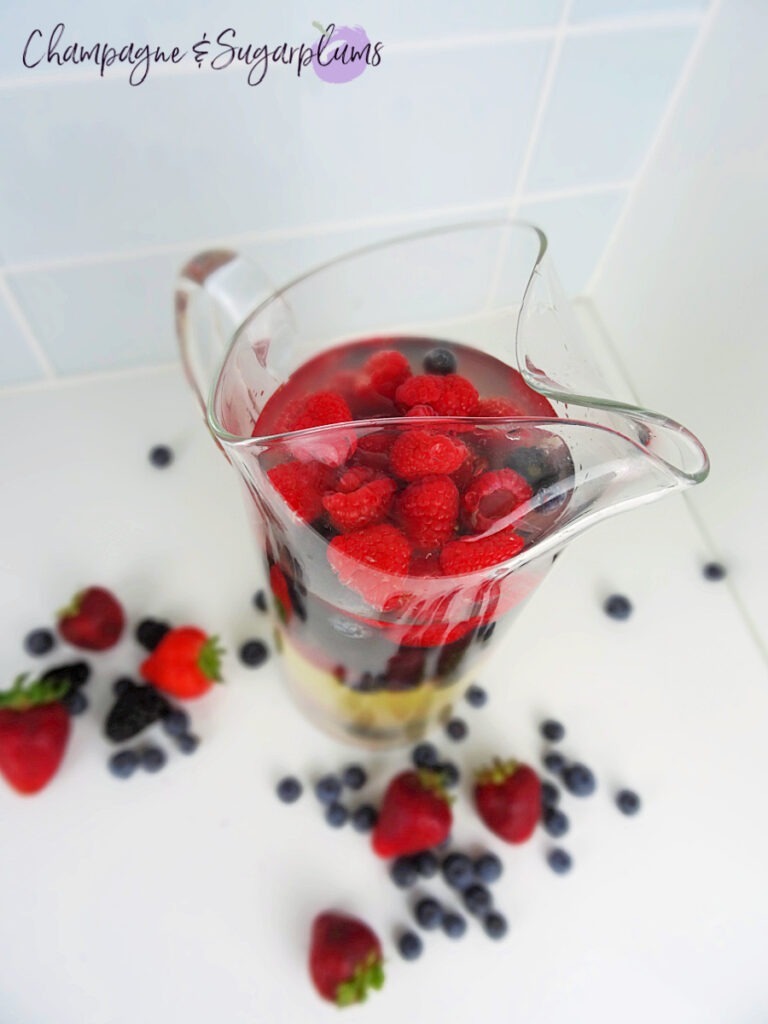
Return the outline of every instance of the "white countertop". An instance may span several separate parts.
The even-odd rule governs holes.
[[[359,756],[305,724],[282,691],[274,662],[255,672],[227,657],[227,684],[189,708],[204,744],[192,759],[173,753],[163,773],[120,782],[108,775],[101,727],[113,677],[135,666],[141,651],[130,637],[93,661],[92,710],[73,723],[73,736],[60,774],[40,796],[22,799],[0,785],[0,1020],[5,1024],[241,1024],[337,1020],[337,1011],[316,999],[305,970],[307,927],[317,911],[333,906],[363,916],[382,936],[388,961],[388,985],[355,1013],[368,1022],[419,1021],[613,1024],[740,1022],[768,1020],[765,950],[768,946],[768,828],[764,811],[768,745],[768,676],[726,583],[706,583],[699,572],[707,553],[682,498],[675,497],[604,524],[576,542],[557,564],[480,680],[492,693],[487,710],[463,712],[472,734],[455,754],[469,765],[496,752],[537,761],[541,747],[536,728],[543,715],[560,718],[569,729],[563,750],[583,758],[599,776],[599,791],[590,800],[565,799],[573,829],[562,841],[576,861],[570,877],[555,877],[543,862],[544,834],[518,850],[487,843],[505,856],[506,874],[493,891],[511,926],[505,942],[491,943],[474,924],[461,942],[427,934],[422,960],[406,965],[393,949],[393,928],[408,921],[406,902],[358,834],[327,827],[311,794],[291,808],[277,803],[272,784],[286,771],[309,777]],[[22,638],[82,585],[99,582],[116,590],[134,623],[146,615],[196,622],[221,633],[231,651],[252,634],[267,637],[266,620],[250,607],[260,574],[235,479],[204,430],[178,370],[165,370],[5,395],[0,400],[0,470],[3,482],[0,588],[3,676],[38,666],[22,652]],[[617,813],[608,795],[621,783],[638,788],[645,809],[632,821]],[[606,619],[600,601],[613,590],[628,594],[637,610],[625,624]],[[459,844],[489,839],[460,797],[455,834]],[[172,444],[178,459],[164,472],[148,466],[146,452],[159,441]],[[402,754],[370,757],[378,784],[403,763]],[[442,882],[426,886],[444,899]],[[45,663],[64,659],[61,647]]]

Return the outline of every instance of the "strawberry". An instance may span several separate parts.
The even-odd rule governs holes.
[[[207,692],[215,682],[221,682],[220,661],[223,652],[216,636],[210,637],[197,627],[185,626],[169,630],[150,656],[141,663],[139,671],[143,678],[162,691],[181,699],[197,698]]]
[[[26,795],[35,793],[44,788],[57,772],[65,751],[70,731],[70,717],[60,700],[70,685],[67,680],[41,680],[24,687],[26,676],[19,676],[12,689],[0,694],[0,772],[17,792]]]
[[[382,962],[382,951],[379,939],[369,926],[357,918],[328,911],[318,915],[313,922],[310,941],[309,968],[315,988],[322,997],[340,1007],[348,1006],[366,1000],[369,989],[380,990],[385,982]]]
[[[377,823],[372,835],[372,848],[378,856],[385,858],[416,853],[432,847],[444,841],[450,833],[452,822],[450,799],[443,788],[441,773],[424,770],[407,770],[395,776],[390,782],[384,795]]]
[[[515,844],[524,842],[530,838],[541,815],[541,784],[538,776],[529,766],[511,760],[505,761],[497,759],[477,773],[474,794],[476,807],[482,820],[492,832],[507,842]]]
[[[119,639],[124,628],[125,618],[123,609],[115,597],[106,589],[98,586],[92,586],[76,594],[67,606],[58,612],[58,629],[62,637],[73,646],[89,650],[102,651],[112,647]]]

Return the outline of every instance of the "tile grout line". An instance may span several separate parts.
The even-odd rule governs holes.
[[[137,377],[150,376],[176,370],[181,374],[181,365],[179,361],[167,362],[115,369],[96,370],[9,385],[0,385],[0,399],[16,394],[35,393],[66,388],[91,383]]]
[[[54,367],[33,330],[22,308],[7,281],[4,273],[0,271],[0,301],[4,300],[4,302],[21,333],[29,350],[43,375],[45,380],[55,380],[57,375]]]
[[[10,263],[3,266],[1,271],[7,275],[22,274],[124,262],[162,255],[182,254],[193,251],[222,246],[309,238],[331,233],[374,227],[419,226],[419,222],[435,217],[470,214],[479,214],[508,209],[511,200],[504,198],[477,203],[434,208],[410,213],[387,215],[295,227],[277,228],[198,240],[163,243],[130,249]],[[627,181],[608,181],[529,193],[520,197],[521,202],[546,202],[600,193],[625,190],[631,183]]]
[[[514,185],[512,195],[508,200],[506,206],[507,214],[511,217],[515,216],[520,204],[520,200],[537,144],[547,106],[553,87],[565,38],[565,33],[573,0],[565,0],[556,27],[526,145]],[[510,242],[509,233],[506,233],[499,243],[494,270],[491,274],[484,306],[485,310],[491,310],[500,285],[503,266],[507,255]]]
[[[547,40],[556,36],[559,27],[546,25],[438,39],[396,41],[385,45],[385,50],[393,54],[416,53]],[[676,10],[599,19],[566,26],[565,35],[576,37],[670,29],[695,25],[706,19],[707,14],[681,8]],[[97,70],[89,70],[58,73],[48,75],[0,78],[0,92],[4,91],[70,84],[81,84],[103,80],[113,84],[122,80],[117,77],[103,78]],[[155,66],[150,73],[155,78],[175,78],[199,74],[201,69],[190,63]],[[222,69],[226,73],[237,72],[238,66]],[[203,73],[215,73],[211,68],[202,68]]]
[[[717,15],[721,6],[722,0],[712,0],[676,82],[671,92],[664,111],[638,170],[634,177],[627,196],[585,289],[585,295],[591,295],[597,285],[639,192],[639,188],[666,133],[692,75],[703,47],[708,38]]]

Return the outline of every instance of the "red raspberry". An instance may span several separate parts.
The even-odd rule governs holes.
[[[439,560],[439,555],[432,553],[414,553],[411,559],[408,575],[410,576],[423,578],[438,577],[442,575]]]
[[[512,470],[507,468],[484,473],[475,479],[462,496],[462,517],[467,526],[477,533],[483,533],[493,526],[496,521],[508,515],[522,503],[529,500],[533,494],[532,488],[524,478]]]
[[[428,405],[437,408],[437,403],[443,392],[445,378],[432,375],[418,375],[411,377],[398,387],[395,396],[395,401],[403,410],[407,410],[416,405]]]
[[[399,520],[406,534],[416,547],[428,551],[441,547],[454,533],[458,515],[459,493],[454,482],[448,476],[428,476],[408,485],[401,494],[398,504],[398,514]]]
[[[375,471],[371,468],[367,466],[354,466],[344,471],[340,477],[337,484],[337,490],[343,493],[349,493],[356,490],[375,478]]]
[[[449,374],[439,378],[433,378],[441,381],[443,386],[440,395],[434,400],[428,402],[440,416],[470,416],[476,414],[478,399],[478,392],[469,380],[459,374]]]
[[[474,572],[494,566],[511,558],[522,550],[525,543],[523,539],[515,534],[513,528],[509,527],[493,534],[475,539],[464,539],[452,541],[445,545],[440,556],[441,567],[445,575],[458,575]]]
[[[275,426],[275,433],[300,431],[316,427],[348,422],[353,418],[347,403],[341,395],[332,391],[321,391],[304,396],[289,403],[277,420]],[[328,465],[339,466],[355,451],[356,437],[354,430],[340,430],[330,435],[289,441],[290,452],[302,461],[318,460]]]
[[[469,454],[467,458],[458,470],[452,474],[452,478],[460,493],[463,493],[476,477],[488,469],[488,462],[486,458],[479,454],[470,447],[468,449]]]
[[[400,352],[393,350],[385,350],[374,354],[367,360],[363,367],[363,371],[367,376],[374,391],[389,399],[394,399],[397,388],[411,376],[411,369],[407,359]]]
[[[480,399],[477,405],[475,414],[478,416],[519,417],[526,415],[509,400],[500,396]]]
[[[292,432],[335,423],[349,422],[352,418],[348,404],[340,394],[332,391],[321,391],[304,396],[289,403],[275,422],[275,433]]]
[[[286,625],[292,617],[293,611],[290,593],[285,575],[282,570],[277,564],[273,564],[270,568],[269,573],[270,586],[277,605],[278,616]]]
[[[390,524],[383,523],[332,538],[328,547],[328,560],[342,584],[353,589],[364,597],[374,607],[385,610],[397,604],[399,595],[392,592],[392,581],[385,578],[381,574],[405,576],[408,571],[412,551],[410,543],[402,532]]]
[[[393,445],[390,454],[390,465],[395,474],[405,480],[412,480],[431,475],[444,475],[456,472],[468,454],[464,444],[447,436],[422,430],[402,432]]]
[[[292,510],[302,519],[311,522],[323,513],[322,494],[328,487],[330,480],[330,472],[326,466],[315,462],[288,461],[274,467],[268,471],[270,481]]]
[[[432,417],[437,415],[435,411],[430,405],[420,404],[414,406],[407,410],[407,415],[410,417]]]
[[[395,482],[389,478],[383,477],[371,481],[350,492],[326,494],[322,501],[325,508],[329,514],[332,525],[340,531],[345,533],[381,522],[386,518],[396,487]]]
[[[397,435],[395,431],[382,430],[369,433],[360,437],[356,453],[355,462],[378,471],[389,470],[389,453]]]

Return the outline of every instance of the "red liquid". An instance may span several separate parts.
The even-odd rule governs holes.
[[[528,547],[553,527],[567,502],[574,467],[565,443],[542,427],[523,424],[516,429],[509,421],[442,420],[426,415],[423,420],[344,428],[301,436],[271,450],[263,469],[297,461],[316,474],[317,500],[307,502],[308,487],[301,488],[297,500],[311,522],[304,521],[287,509],[281,496],[272,490],[267,508],[264,549],[287,667],[299,699],[324,726],[349,738],[384,743],[421,736],[432,719],[450,705],[492,643],[498,619],[508,620],[535,586],[549,562],[508,575],[493,567],[465,576],[446,571],[446,546],[508,529]],[[457,373],[471,381],[482,399],[506,398],[516,415],[550,419],[557,414],[545,398],[528,388],[518,372],[475,348],[423,338],[386,338],[354,342],[327,351],[300,367],[265,405],[253,434],[262,437],[288,430],[296,401],[326,390],[344,398],[354,419],[390,419],[404,415],[390,387],[372,389],[363,369],[373,353],[395,349],[407,358],[412,374],[423,374],[424,357],[438,346],[454,354]],[[392,444],[407,430],[442,435],[467,448],[461,466],[449,474],[459,493],[460,512],[448,538],[426,547],[415,542],[402,515],[403,494],[414,481],[397,475],[391,460]],[[379,519],[409,539],[409,562],[396,573],[383,573],[365,562],[335,566],[332,551],[356,531],[340,528],[321,500],[339,492],[344,472],[360,466],[394,492]],[[468,491],[510,469],[530,495],[526,502],[503,487],[482,496],[471,513],[466,508]]]

